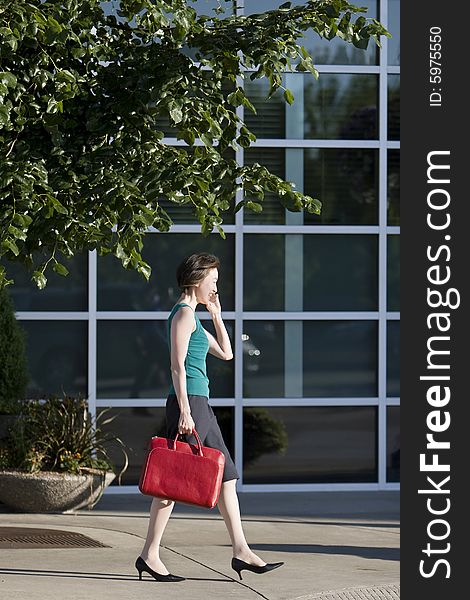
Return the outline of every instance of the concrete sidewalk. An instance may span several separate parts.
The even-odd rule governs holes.
[[[236,599],[300,600],[399,599],[399,492],[303,492],[299,493],[249,493],[239,494],[245,533],[250,546],[267,562],[282,560],[286,565],[272,572],[260,575],[244,571],[242,582],[230,566],[231,548],[225,526],[217,509],[207,510],[176,504],[162,541],[162,558],[170,572],[187,577],[186,581],[174,584],[157,582],[146,574],[140,582],[133,564],[142,548],[147,529],[150,498],[137,494],[104,496],[92,511],[82,510],[72,514],[39,514],[13,513],[0,504],[0,527],[34,527],[72,531],[83,534],[108,546],[103,548],[60,548],[0,549],[0,598],[11,600],[59,600],[178,599],[182,597],[209,600]]]

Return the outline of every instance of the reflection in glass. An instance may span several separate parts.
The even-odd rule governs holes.
[[[305,113],[300,116],[303,126],[303,137],[307,139],[376,139],[378,135],[377,105],[378,97],[378,79],[376,75],[347,74],[322,74],[317,81],[312,75],[298,74],[289,75],[291,82],[294,78],[300,82],[295,89],[304,84],[304,97],[303,104],[294,103],[293,110],[300,111],[305,105]],[[257,115],[245,109],[245,120],[248,126],[258,138],[289,138],[293,135],[286,135],[286,104],[279,89],[268,101],[269,82],[263,79],[251,81],[248,76],[245,80],[245,91],[257,110]],[[288,84],[283,77],[283,86],[292,87],[292,83]]]
[[[387,482],[400,482],[400,406],[388,406],[387,409]]]
[[[106,320],[98,322],[97,337],[97,397],[102,398],[166,398],[171,384],[170,361],[166,330],[167,326],[166,320],[150,321],[113,321]],[[207,371],[210,382],[210,396],[233,397],[233,361],[224,361],[208,355],[207,362]],[[215,335],[215,331],[212,323],[204,319],[202,323],[203,327]],[[224,321],[230,338],[233,343],[233,323]]]
[[[378,264],[377,235],[354,235],[350,234],[324,235],[304,235],[304,310],[314,311],[319,310],[331,311],[338,310],[358,310],[362,311],[377,310]]]
[[[284,321],[244,321],[243,326],[243,396],[248,397],[284,397]]]
[[[248,73],[244,82],[245,93],[256,109],[256,115],[250,109],[246,108],[244,112],[244,119],[247,126],[258,138],[285,138],[285,124],[286,104],[281,89],[277,90],[270,99],[267,99],[269,91],[269,81],[265,78],[251,81]],[[283,86],[285,86],[285,77],[283,77]]]
[[[266,192],[262,201],[254,197],[247,196],[248,198],[261,203],[263,208],[262,213],[257,213],[245,207],[243,217],[245,224],[285,224],[285,210],[278,195],[271,192]],[[286,178],[286,153],[285,149],[256,147],[256,148],[246,149],[244,153],[244,163],[249,166],[258,163],[264,166],[273,174],[284,179]]]
[[[400,226],[400,149],[392,149],[387,151],[388,163],[387,193],[388,225],[395,226]]]
[[[103,428],[105,432],[118,437],[124,442],[129,459],[129,465],[127,471],[122,475],[121,485],[138,485],[142,466],[146,456],[148,443],[152,436],[166,437],[166,412],[165,407],[143,407],[132,407],[106,408],[105,418],[116,417],[111,423]],[[234,420],[232,407],[212,407],[217,418],[223,437],[230,454],[234,459]],[[123,467],[123,455],[117,444],[109,444],[108,453],[115,466],[116,473]],[[103,408],[97,408],[97,415],[101,412]],[[118,485],[117,479],[110,485]]]
[[[330,41],[320,38],[319,35],[311,30],[304,31],[305,37],[299,41],[309,52],[313,57],[315,64],[356,64],[360,65],[371,64],[377,64],[378,58],[378,48],[373,40],[370,40],[367,50],[363,50],[356,48],[351,44],[337,38]],[[282,0],[244,0],[245,14],[261,13],[278,8],[283,3]],[[377,7],[377,0],[364,0],[356,5],[367,7],[368,9],[367,13],[359,13],[352,18],[354,22],[358,16],[364,16],[367,18],[378,18]],[[299,0],[291,2],[293,6],[303,4],[305,4]]]
[[[388,140],[400,140],[400,75],[391,74],[393,75],[388,75]]]
[[[328,483],[377,482],[377,409],[372,407],[248,407],[243,412],[244,470],[244,483],[251,484],[286,483]]]
[[[88,273],[88,253],[84,252],[68,259],[56,251],[56,259],[67,268],[69,272],[68,276],[62,276],[52,270],[53,260],[49,265],[46,273],[47,281],[47,286],[43,290],[38,289],[36,283],[31,280],[33,270],[28,269],[19,263],[12,261],[7,261],[4,257],[0,258],[0,265],[4,265],[8,278],[14,279],[14,284],[8,287],[16,311],[86,311],[88,306],[88,287],[87,283]],[[36,267],[50,257],[45,255],[40,257],[38,253],[33,253],[33,260]]]
[[[164,234],[154,233],[146,236],[141,256],[152,266],[152,272],[148,282],[137,272],[124,269],[119,260],[109,255],[98,258],[98,310],[139,310],[170,311],[180,295],[176,279],[176,268],[185,257],[197,252],[206,252],[216,255],[221,262],[218,287],[223,310],[234,310],[234,235],[227,233],[224,241],[217,232],[205,238],[198,234]],[[200,306],[198,310],[206,311],[205,307]]]
[[[389,235],[387,238],[387,311],[400,311],[400,235]]]
[[[400,65],[400,0],[388,0],[388,24],[387,29],[392,34],[392,38],[388,38],[388,65]]]
[[[244,234],[244,281],[243,285],[244,295],[244,310],[250,311],[255,310],[285,310],[284,290],[285,272],[285,236],[280,234],[258,234]],[[265,277],[268,272],[270,277]]]
[[[41,398],[53,394],[61,397],[65,394],[87,396],[87,339],[88,325],[86,321],[45,320],[41,321],[20,320],[19,323],[26,333],[26,346],[28,366],[30,380],[26,393],[29,398]]]
[[[304,321],[303,340],[303,388],[305,397],[377,397],[377,321]]]
[[[121,480],[121,485],[138,485],[141,471],[147,452],[148,445],[152,436],[166,437],[165,407],[115,407],[106,409],[104,419],[115,417],[109,425],[102,427],[103,431],[113,436],[119,437],[125,445],[125,449],[129,459],[129,465]],[[117,444],[110,444],[107,448],[108,454],[114,465],[117,474],[124,465],[122,452]],[[104,408],[98,407],[97,415],[101,413]],[[119,485],[116,478],[111,485]]]
[[[305,193],[313,197],[319,198],[323,203],[321,215],[316,215],[305,212],[304,219],[305,224],[377,224],[378,216],[377,202],[378,194],[378,150],[372,149],[357,149],[343,148],[333,149],[304,149]]]
[[[305,78],[305,116],[304,120],[305,132],[305,138],[334,139],[378,139],[378,116],[377,112],[378,96],[378,77],[374,75],[342,74],[329,74],[323,73],[316,81],[313,76]]]
[[[386,393],[388,397],[398,397],[400,394],[400,321],[396,320],[387,321],[387,378]]]

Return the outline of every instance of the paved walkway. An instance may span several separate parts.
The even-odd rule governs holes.
[[[217,509],[207,510],[180,505],[175,507],[163,539],[162,558],[170,572],[187,577],[186,581],[172,584],[156,582],[147,575],[140,582],[133,564],[142,548],[147,528],[150,499],[141,495],[105,495],[92,511],[84,510],[71,514],[14,514],[0,504],[0,527],[24,527],[63,530],[84,534],[108,547],[84,548],[46,548],[0,549],[0,598],[11,600],[118,600],[122,599],[151,600],[164,597],[169,600],[185,597],[207,600],[247,600],[263,598],[269,600],[396,600],[399,596],[399,492],[304,492],[300,493],[247,493],[239,495],[245,532],[251,547],[267,562],[283,560],[286,565],[270,573],[259,575],[244,571],[242,582],[230,567],[231,549],[224,524]]]

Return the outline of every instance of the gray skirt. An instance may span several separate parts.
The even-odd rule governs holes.
[[[222,482],[240,478],[237,470],[223,439],[216,417],[210,405],[206,396],[188,394],[188,398],[192,417],[195,423],[195,427],[203,445],[220,450],[225,455],[225,464]],[[166,415],[167,437],[171,439],[175,437],[178,431],[178,424],[180,416],[180,411],[176,395],[169,393],[166,403]],[[197,444],[195,436],[191,435],[185,435],[187,442]]]

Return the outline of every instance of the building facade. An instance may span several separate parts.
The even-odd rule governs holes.
[[[96,251],[73,259],[67,279],[52,273],[46,289],[39,292],[21,271],[9,270],[16,282],[11,291],[18,317],[27,334],[32,396],[48,393],[88,395],[91,412],[117,416],[108,428],[126,443],[131,464],[120,485],[112,485],[105,493],[138,492],[137,482],[149,437],[164,434],[165,402],[170,380],[166,330],[167,316],[179,295],[174,273],[182,257],[201,250],[216,254],[221,260],[219,289],[224,319],[234,348],[234,360],[225,362],[208,355],[211,402],[239,471],[240,491],[358,490],[398,489],[400,452],[399,330],[400,322],[399,285],[400,236],[399,183],[399,93],[400,89],[399,0],[367,0],[368,15],[378,18],[394,36],[363,51],[337,40],[328,42],[307,34],[304,42],[321,74],[318,82],[310,74],[285,73],[283,85],[294,92],[295,103],[287,106],[279,93],[266,103],[267,82],[241,79],[258,115],[238,109],[258,138],[251,148],[235,152],[240,165],[260,162],[304,192],[323,201],[322,216],[286,211],[274,197],[267,197],[261,214],[242,210],[224,224],[226,241],[216,233],[203,239],[199,225],[185,207],[167,207],[175,223],[170,233],[151,232],[146,238],[142,257],[153,267],[149,284],[139,274],[124,270],[117,259],[97,256]],[[274,0],[246,0],[239,13],[261,12],[279,6]],[[201,305],[198,313],[205,327],[214,332],[208,313]],[[194,5],[205,13],[218,3],[201,0]],[[118,451],[112,453],[118,467],[123,461]],[[182,143],[171,137],[167,143]]]

